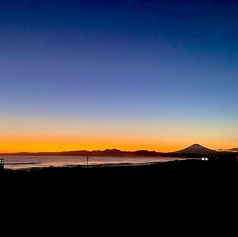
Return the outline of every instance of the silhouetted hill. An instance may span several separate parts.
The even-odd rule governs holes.
[[[203,146],[199,144],[194,144],[184,149],[173,152],[175,154],[190,154],[207,155],[213,155],[217,153],[217,151],[215,150],[210,149]]]
[[[174,154],[151,151],[146,150],[128,151],[123,151],[113,148],[115,149],[95,150],[90,151],[84,150],[69,151],[53,152],[34,152],[36,153],[31,152],[27,152],[7,153],[0,153],[0,155],[4,155],[29,156],[36,156],[34,155],[41,156],[146,156],[144,157],[153,156],[170,156]]]
[[[0,155],[6,155],[33,156],[37,155],[38,156],[130,156],[130,157],[134,156],[136,157],[141,156],[145,157],[154,156],[160,156],[164,157],[170,156],[179,157],[183,156],[188,157],[197,157],[218,155],[221,156],[232,154],[234,156],[235,152],[222,151],[218,151],[207,148],[199,144],[194,144],[184,149],[172,152],[161,152],[145,150],[129,151],[122,151],[118,149],[112,148],[114,149],[96,150],[89,151],[85,150],[66,151],[54,152],[28,152],[6,153],[0,153]]]

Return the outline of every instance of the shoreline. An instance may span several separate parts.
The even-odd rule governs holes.
[[[90,157],[90,162],[86,159],[87,157],[82,156],[78,157],[72,156],[66,158],[61,156],[52,158],[48,156],[34,158],[36,157],[32,156],[34,157],[23,156],[23,158],[19,159],[13,156],[13,158],[3,157],[2,156],[5,169],[9,169],[18,170],[22,169],[41,168],[46,168],[50,166],[56,167],[81,165],[82,166],[94,166],[103,165],[107,166],[121,165],[125,164],[126,165],[137,164],[141,165],[142,164],[162,162],[166,162],[171,160],[184,159],[180,157],[175,158],[173,157],[136,157],[138,158],[132,157],[116,157],[112,156],[102,157],[102,158],[98,156],[94,157]]]
[[[144,181],[149,182],[159,182],[162,177],[165,183],[172,179],[175,181],[181,179],[185,183],[193,179],[200,180],[204,180],[216,182],[226,181],[233,182],[238,182],[238,162],[206,161],[195,159],[186,159],[184,160],[177,160],[162,162],[138,163],[103,164],[93,165],[72,165],[60,166],[38,167],[18,169],[3,169],[1,172],[1,182],[7,185],[10,181],[12,184],[21,182],[24,186],[31,182],[31,185],[38,185],[39,183],[47,185],[51,184],[54,185],[59,185],[62,183],[68,183],[69,186],[72,182],[80,184],[89,180],[96,182],[101,181],[101,184],[117,182],[125,183],[133,180],[134,184],[141,182],[140,176],[143,176]]]
[[[132,163],[128,162],[116,163],[111,163],[93,164],[76,164],[60,165],[56,166],[52,165],[48,166],[37,166],[18,168],[4,168],[5,171],[25,171],[38,170],[52,168],[80,168],[91,168],[114,167],[133,166],[141,166],[154,165],[167,162],[180,161],[187,160],[185,159],[173,159],[175,160],[163,161],[158,161],[144,162],[138,163],[140,162]],[[33,163],[26,163],[29,164],[35,164]],[[192,159],[193,158],[189,159],[192,160]],[[198,160],[197,158],[196,160]],[[25,162],[24,164],[26,164]]]

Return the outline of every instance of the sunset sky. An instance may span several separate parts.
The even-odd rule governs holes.
[[[41,0],[2,0],[0,6],[0,152],[87,150],[119,149],[132,151],[143,149],[166,152],[180,150],[196,142],[211,149],[226,149],[238,147],[238,5],[237,1],[200,0],[196,1],[148,0],[58,0],[53,1]]]

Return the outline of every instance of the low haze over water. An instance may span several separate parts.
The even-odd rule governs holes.
[[[184,158],[168,157],[120,157],[98,156],[91,156],[87,161],[87,156],[1,156],[4,160],[4,167],[7,169],[12,169],[16,170],[20,169],[39,168],[47,167],[76,166],[74,165],[88,166],[89,167],[93,165],[106,165],[137,164],[148,164],[156,162],[164,162],[176,160]]]

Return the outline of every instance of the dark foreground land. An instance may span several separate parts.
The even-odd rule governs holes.
[[[1,172],[1,197],[2,205],[8,210],[9,220],[17,215],[20,221],[23,213],[28,216],[28,221],[43,215],[43,220],[54,221],[70,220],[70,222],[76,221],[79,228],[84,228],[83,223],[103,223],[107,226],[109,222],[116,224],[116,228],[121,229],[126,223],[131,226],[130,222],[137,223],[137,230],[149,220],[153,223],[180,223],[192,225],[200,225],[216,223],[216,228],[220,227],[219,221],[223,220],[237,221],[237,214],[238,162],[232,161],[227,162],[219,161],[184,160],[168,162],[149,165],[102,167],[94,167],[84,168],[79,166],[75,167],[54,167],[26,170],[5,170]]]

